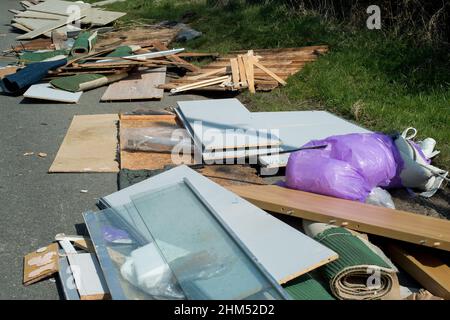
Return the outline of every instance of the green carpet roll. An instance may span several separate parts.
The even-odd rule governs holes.
[[[321,282],[317,280],[312,276],[308,273],[307,273],[287,283],[283,286],[286,292],[290,295],[293,300],[336,300],[327,290]]]
[[[331,291],[338,299],[352,299],[357,300],[378,299],[390,297],[393,299],[397,298],[398,282],[396,270],[371,249],[371,248],[358,237],[347,230],[339,227],[333,227],[325,230],[313,238],[337,253],[340,257],[336,260],[327,264],[320,269],[325,279],[328,279]]]

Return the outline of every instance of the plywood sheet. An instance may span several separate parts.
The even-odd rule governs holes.
[[[67,103],[77,103],[82,96],[83,92],[70,92],[53,88],[48,82],[44,84],[40,84],[32,85],[24,94],[24,98],[38,99],[52,101]]]
[[[175,183],[181,182],[187,177],[197,190],[208,202],[240,240],[274,278],[280,283],[284,283],[333,260],[337,259],[337,254],[331,250],[281,221],[251,204],[186,166],[179,166],[105,197],[99,201],[106,207],[120,207],[130,202],[130,196],[144,192],[148,192]]]
[[[48,171],[52,173],[59,172],[119,172],[119,166],[116,160],[117,152],[117,127],[118,115],[114,114],[104,114],[102,115],[84,115],[74,116],[71,124],[52,165]]]
[[[450,251],[450,221],[408,212],[370,205],[354,201],[346,200],[275,186],[252,186],[243,187],[239,186],[231,186],[229,189],[259,207],[265,210],[294,216],[314,221],[342,225],[350,229],[422,245]]]
[[[173,164],[171,154],[166,153],[148,152],[131,152],[124,149],[125,144],[124,137],[122,134],[123,130],[128,128],[159,127],[165,127],[175,129],[179,128],[176,122],[176,116],[172,115],[147,115],[143,116],[139,115],[128,115],[126,116],[122,115],[120,121],[120,166],[122,169],[137,170],[152,170],[165,168],[164,166]],[[190,164],[195,162],[189,154],[183,158],[183,163]]]
[[[40,249],[25,256],[24,258],[23,283],[27,285],[31,284],[50,276],[58,272],[59,261],[58,250],[58,244],[53,243],[48,246]]]
[[[165,83],[166,73],[166,67],[151,69],[141,69],[133,73],[131,73],[129,77],[123,80],[110,84],[101,99],[101,101],[110,101],[133,100],[162,99],[164,93],[164,89],[158,89],[157,86]]]

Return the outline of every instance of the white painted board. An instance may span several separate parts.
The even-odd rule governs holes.
[[[24,93],[24,97],[29,98],[68,103],[78,103],[79,99],[80,99],[83,92],[75,92],[75,93],[57,89],[53,88],[48,82],[43,84],[39,84],[33,85]]]
[[[210,151],[220,149],[230,149],[250,147],[258,147],[275,146],[280,144],[279,138],[257,127],[251,123],[251,114],[239,100],[233,98],[231,99],[219,99],[188,101],[181,101],[177,103],[184,122],[188,124],[193,135],[194,140],[201,143],[204,151]]]
[[[293,111],[291,112],[256,112],[251,114],[252,122],[259,127],[268,128],[279,130],[279,136],[282,141],[280,151],[286,151],[298,149],[311,140],[323,139],[333,135],[337,135],[353,133],[369,133],[370,131],[365,129],[326,111]],[[267,168],[286,167],[290,153],[283,153],[278,155],[264,155],[259,157],[259,161],[261,165]]]
[[[67,256],[77,289],[82,300],[84,299],[89,300],[96,300],[103,299],[109,292],[102,272],[95,254],[91,253],[79,253],[77,254],[68,254]]]
[[[183,181],[187,177],[197,190],[208,202],[235,234],[271,275],[280,283],[284,283],[300,275],[310,271],[337,258],[337,254],[331,250],[309,237],[229,191],[186,166],[182,165],[107,196],[100,200],[100,204],[105,207],[121,207],[131,202],[130,196],[153,190]]]

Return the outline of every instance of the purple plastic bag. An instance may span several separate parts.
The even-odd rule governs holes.
[[[321,140],[312,140],[304,146],[315,146],[326,145],[327,147],[323,149],[297,151],[291,154],[286,169],[286,185],[290,188],[352,200],[364,201],[373,188],[387,186],[396,175],[397,165],[393,151],[397,151],[395,145],[390,137],[377,133],[368,133],[364,134],[353,134],[334,136]]]

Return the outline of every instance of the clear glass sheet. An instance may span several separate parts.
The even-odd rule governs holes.
[[[158,273],[152,278],[157,279],[151,283],[142,282],[136,275],[136,266],[134,262],[136,252],[147,254],[149,250],[142,249],[152,247],[152,241],[147,229],[142,227],[143,225],[132,206],[110,209],[106,209],[99,212],[88,212],[83,215],[91,238],[95,246],[98,259],[113,299],[126,300],[178,299],[185,298],[181,290],[174,280],[175,279],[168,268],[164,268],[166,278],[158,277]],[[152,262],[157,262],[161,265],[165,265],[158,251],[154,249],[149,251],[152,256]]]
[[[153,238],[158,250],[166,261],[187,299],[285,299],[280,290],[256,264],[222,225],[217,215],[205,201],[197,193],[186,179],[185,181],[146,193],[130,197],[144,224]]]

